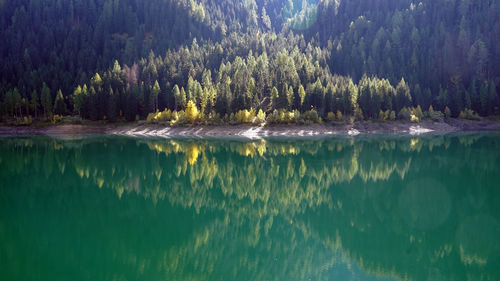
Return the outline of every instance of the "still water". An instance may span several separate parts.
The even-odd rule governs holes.
[[[500,134],[495,132],[417,137],[389,136],[296,140],[277,139],[250,141],[226,140],[171,140],[97,136],[91,137],[0,137],[0,280],[343,280],[500,280]]]

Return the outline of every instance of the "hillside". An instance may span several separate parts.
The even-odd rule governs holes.
[[[382,119],[439,118],[446,116],[470,118],[498,114],[500,99],[498,91],[500,51],[496,39],[500,37],[500,5],[497,0],[424,0],[420,2],[405,0],[324,0],[320,1],[230,0],[158,0],[144,1],[124,0],[12,1],[2,0],[0,4],[1,63],[0,68],[0,114],[4,120],[18,119],[28,115],[38,119],[54,115],[77,114],[88,119],[128,120],[145,119],[151,112],[168,109],[162,120],[171,122],[175,119],[184,118],[186,122],[203,120],[210,123],[227,122],[243,123],[257,116],[259,111],[276,123],[315,122],[321,117],[325,120],[362,119]]]

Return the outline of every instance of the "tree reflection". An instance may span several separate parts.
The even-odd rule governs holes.
[[[237,141],[191,140],[187,139],[167,140],[117,138],[90,138],[81,140],[65,141],[48,138],[7,138],[0,141],[0,181],[6,185],[0,192],[1,198],[8,198],[20,192],[32,204],[37,203],[32,194],[52,194],[51,203],[58,207],[68,200],[64,188],[72,187],[97,197],[110,193],[114,194],[116,208],[125,212],[162,217],[161,208],[187,210],[195,213],[169,226],[144,225],[168,233],[180,228],[179,238],[172,243],[153,239],[160,246],[149,249],[129,246],[146,234],[139,230],[128,231],[127,236],[120,233],[118,223],[108,225],[119,243],[110,245],[108,256],[133,269],[136,273],[147,272],[180,280],[240,279],[247,280],[304,280],[308,278],[330,280],[334,265],[351,260],[364,271],[401,280],[493,280],[499,277],[498,265],[500,248],[496,238],[500,235],[498,193],[493,178],[500,171],[498,136],[451,136],[367,138],[352,139],[345,138],[293,141],[279,140]],[[0,240],[4,245],[8,236],[0,232]],[[12,202],[3,208],[15,207]],[[152,207],[151,214],[143,213]]]

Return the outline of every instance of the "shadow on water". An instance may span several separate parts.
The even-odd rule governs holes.
[[[500,209],[497,177],[500,173],[500,136],[497,132],[416,137],[388,136],[299,140],[275,139],[250,141],[191,139],[165,140],[99,136],[82,138],[14,137],[0,139],[0,258],[2,280],[65,280],[79,276],[81,280],[366,280],[498,280],[500,276]]]

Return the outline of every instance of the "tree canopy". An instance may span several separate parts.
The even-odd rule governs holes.
[[[495,38],[500,38],[499,2],[482,0],[431,1],[387,0],[322,1],[298,5],[297,1],[260,0],[216,1],[159,0],[147,1],[75,0],[61,1],[21,0],[0,2],[0,33],[4,43],[0,45],[2,60],[0,67],[0,117],[16,118],[43,112],[45,117],[60,112],[77,114],[88,119],[136,120],[158,110],[185,110],[189,100],[194,103],[202,115],[214,113],[223,116],[243,110],[255,109],[270,113],[276,109],[306,111],[313,109],[323,118],[338,111],[345,115],[376,119],[381,111],[395,111],[396,116],[404,108],[420,106],[425,112],[431,104],[435,110],[444,111],[448,107],[453,118],[470,109],[482,115],[498,114],[500,99],[498,91],[500,51]],[[35,91],[41,93],[39,102],[30,102]],[[61,89],[62,98],[56,89]]]

